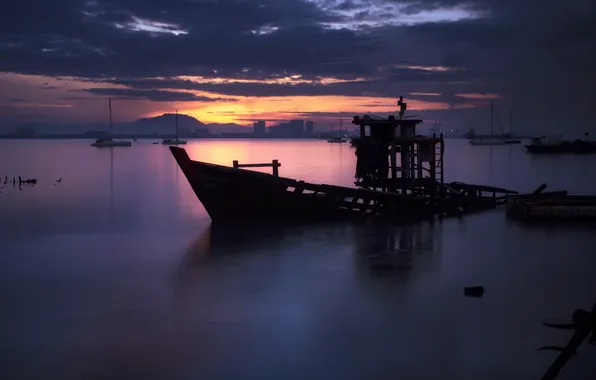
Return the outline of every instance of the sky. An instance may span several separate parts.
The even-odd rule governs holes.
[[[439,120],[446,125],[484,130],[489,124],[488,103],[493,102],[500,122],[507,126],[512,111],[516,131],[533,132],[566,128],[595,129],[591,109],[596,80],[596,1],[590,0],[150,0],[19,0],[0,11],[0,126],[13,126],[23,123],[88,123],[106,121],[108,96],[113,99],[115,120],[128,121],[178,110],[206,122],[250,124],[258,118],[272,122],[293,118],[314,119],[320,126],[366,112],[383,116],[396,111],[397,97],[405,96],[410,114],[422,116],[429,123]]]

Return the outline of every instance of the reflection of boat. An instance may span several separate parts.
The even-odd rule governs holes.
[[[95,142],[91,144],[91,146],[98,147],[129,147],[133,145],[130,141],[120,140],[114,140],[110,137],[108,138],[98,138]],[[111,99],[108,99],[109,105],[109,113],[110,133],[111,137],[113,133],[112,112]]]
[[[435,252],[440,245],[434,240],[439,237],[441,225],[438,230],[433,223],[420,223],[399,225],[376,223],[367,227],[363,227],[355,232],[358,258],[365,259],[366,265],[376,271],[389,272],[393,274],[405,274],[421,264],[429,264],[429,260],[434,261]]]
[[[162,144],[167,145],[183,145],[187,143],[187,141],[185,140],[180,140],[178,137],[178,112],[176,109],[175,122],[176,130],[176,134],[174,138],[171,138],[163,139]]]

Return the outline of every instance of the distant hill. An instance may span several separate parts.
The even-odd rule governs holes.
[[[113,131],[114,135],[139,136],[172,136],[175,134],[176,114],[168,113],[159,116],[148,118],[142,118],[132,122],[115,122],[113,125]],[[20,124],[13,127],[6,127],[0,130],[0,134],[5,133],[11,133],[16,130],[21,131],[25,131],[27,135],[33,132],[39,134],[83,134],[90,131],[100,132],[105,131],[109,131],[109,124],[105,122],[77,123],[45,123],[30,123]],[[180,137],[191,137],[197,135],[203,136],[208,132],[215,135],[232,133],[251,133],[253,129],[233,123],[216,123],[206,124],[191,116],[182,114],[178,114],[178,128]]]
[[[212,134],[229,133],[251,133],[253,129],[248,127],[239,125],[235,123],[211,123],[206,125],[209,129]]]
[[[143,134],[173,134],[175,130],[176,114],[167,113],[160,116],[149,118],[142,118],[121,128],[120,132]],[[212,134],[229,133],[237,133],[250,132],[252,129],[233,123],[227,123],[223,124],[217,123],[206,124],[191,116],[182,114],[178,114],[178,127],[181,135],[184,134],[183,131],[194,131],[207,128]]]
[[[121,133],[150,134],[174,134],[175,132],[176,114],[167,113],[160,116],[149,118],[142,118],[136,121],[123,126],[117,131]],[[187,130],[192,131],[199,129],[205,128],[205,124],[193,117],[182,114],[178,114],[178,125],[179,131]]]

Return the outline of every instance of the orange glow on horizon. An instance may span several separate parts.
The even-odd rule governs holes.
[[[192,116],[205,123],[227,123],[250,124],[246,119],[254,120],[258,119],[271,120],[286,120],[305,117],[299,114],[318,113],[351,112],[356,114],[392,112],[397,112],[396,98],[360,97],[330,96],[294,96],[292,97],[235,97],[237,102],[215,102],[211,103],[181,102],[175,105],[179,112]],[[447,110],[451,107],[446,103],[406,99],[408,106],[408,110],[414,111],[429,110]],[[152,117],[171,112],[171,108],[160,108],[144,116]]]

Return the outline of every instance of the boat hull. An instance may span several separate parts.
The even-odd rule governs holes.
[[[184,149],[176,147],[169,148],[196,195],[214,222],[261,221],[269,220],[284,221],[297,221],[330,220],[352,218],[360,218],[364,216],[389,216],[393,219],[425,219],[434,216],[428,199],[411,197],[389,193],[385,194],[366,190],[327,185],[318,185],[258,172],[205,163],[191,160]]]
[[[548,145],[525,145],[526,151],[530,153],[543,154],[596,154],[596,144],[576,144],[566,143],[568,144]]]
[[[183,140],[180,140],[176,141],[162,141],[162,144],[165,145],[183,145],[187,144],[187,141]]]
[[[109,147],[131,147],[132,143],[128,141],[112,141],[114,142],[104,143],[93,143],[89,145],[91,146],[100,148],[104,147],[106,148]]]
[[[596,197],[592,196],[565,196],[561,197],[512,197],[507,203],[507,212],[508,216],[518,219],[529,220],[588,220],[592,221],[596,220]]]

